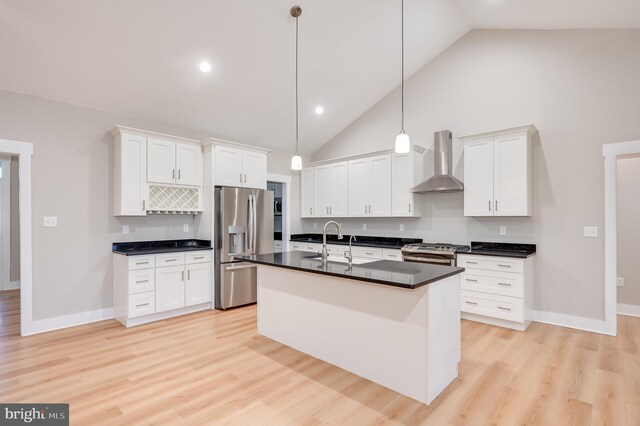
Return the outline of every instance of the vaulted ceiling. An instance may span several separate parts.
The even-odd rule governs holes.
[[[294,20],[288,13],[295,0],[106,0],[22,1],[0,0],[0,89],[116,112],[208,132],[214,136],[277,149],[294,150]],[[300,0],[300,100],[301,152],[312,153],[397,86],[400,80],[400,0]],[[413,74],[473,28],[640,28],[640,2],[635,0],[405,0],[406,74]],[[209,61],[214,69],[205,75],[197,67],[202,60]],[[314,114],[317,105],[325,107],[324,115]]]

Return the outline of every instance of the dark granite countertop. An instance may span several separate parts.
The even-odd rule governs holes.
[[[364,236],[356,236],[356,240],[351,244],[354,246],[377,247],[391,249],[400,249],[407,244],[422,243],[423,239],[388,237]],[[322,234],[292,234],[290,240],[290,241],[312,243],[322,243],[323,238]],[[334,245],[349,245],[349,240],[351,236],[345,234],[343,239],[339,240],[336,234],[327,234],[327,243]]]
[[[112,244],[112,252],[129,256],[132,255],[142,255],[157,254],[173,252],[189,251],[212,250],[211,241],[207,240],[189,239],[184,240],[170,240],[154,241],[132,242],[117,242]]]
[[[256,255],[237,258],[252,263],[326,275],[341,278],[358,280],[407,289],[415,289],[440,280],[463,272],[465,268],[420,263],[383,260],[358,265],[354,264],[350,269],[347,263],[327,262],[324,266],[320,259],[313,259],[318,255],[311,252],[292,251],[288,252]]]
[[[536,244],[507,243],[493,242],[478,242],[472,241],[469,250],[459,250],[455,253],[464,254],[491,256],[519,258],[527,258],[536,254]]]

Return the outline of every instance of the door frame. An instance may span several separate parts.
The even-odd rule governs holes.
[[[611,335],[617,335],[617,217],[617,161],[619,157],[629,155],[640,154],[640,140],[606,144],[603,145],[604,169],[604,212],[605,220],[604,224],[605,250],[605,281],[604,285],[605,319],[605,333]]]
[[[10,156],[0,155],[0,162],[4,163],[8,166],[2,168],[2,179],[0,183],[0,238],[0,262],[2,270],[0,274],[0,290],[6,290],[10,289],[10,250],[11,228],[11,210],[10,206],[11,178],[11,165],[12,161]]]
[[[20,307],[21,327],[20,332],[22,336],[33,334],[33,300],[32,277],[32,167],[33,143],[3,139],[0,139],[0,153],[18,157],[19,165],[19,193],[20,247],[20,279],[21,283],[20,294]]]
[[[282,234],[283,242],[283,251],[288,251],[288,246],[290,238],[291,226],[291,189],[292,177],[289,175],[285,175],[269,173],[267,175],[267,181],[283,184],[284,205],[283,214],[283,230]]]

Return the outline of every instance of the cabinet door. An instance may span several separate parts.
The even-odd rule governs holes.
[[[156,268],[156,312],[166,311],[185,307],[185,273],[184,266],[177,266]]]
[[[331,194],[330,215],[337,217],[345,217],[349,215],[349,171],[348,162],[339,162],[331,165]]]
[[[316,191],[315,168],[311,167],[312,168],[304,168],[301,172],[301,192],[300,196],[301,204],[301,217],[313,217],[317,210],[315,207],[315,195]]]
[[[148,189],[146,173],[146,163],[147,141],[145,137],[131,135],[121,134],[116,142],[114,153],[116,166],[115,175],[114,214],[118,216],[142,216],[146,215],[146,202],[148,193]]]
[[[147,145],[147,181],[155,183],[164,183],[171,184],[176,182],[176,171],[175,169],[176,163],[175,153],[177,145],[173,142],[149,138]]]
[[[415,178],[417,174],[416,172],[417,164],[417,153],[412,152],[405,154],[393,154],[392,161],[392,216],[417,216],[419,212],[416,210],[415,195],[409,191],[419,182]]]
[[[494,178],[493,173],[494,169],[493,164],[494,159],[493,146],[493,138],[487,138],[469,142],[464,146],[464,216],[493,216],[493,207],[494,201],[493,186]]]
[[[243,151],[243,161],[242,165],[243,173],[243,186],[249,188],[266,189],[267,181],[267,158],[266,154],[248,151]]]
[[[392,186],[391,159],[391,154],[371,158],[370,190],[369,203],[369,214],[377,216],[391,216],[391,190]]]
[[[368,158],[349,161],[348,194],[349,192],[349,216],[354,217],[369,215],[369,195],[371,183],[371,160]]]
[[[324,165],[315,167],[316,197],[316,217],[325,217],[330,215],[330,209],[332,197],[332,186],[331,169],[330,165]]]
[[[222,186],[226,186],[239,187],[243,186],[242,159],[242,150],[235,148],[220,146],[215,146],[215,185]]]
[[[186,286],[185,290],[186,306],[190,306],[205,303],[211,302],[212,275],[210,263],[203,263],[197,264],[188,265],[186,269]]]
[[[194,186],[203,186],[203,158],[201,146],[186,144],[176,144],[176,167],[177,171],[176,182],[177,184]]]
[[[528,205],[529,195],[528,181],[529,163],[527,134],[517,134],[494,137],[494,216],[526,216],[530,214]]]

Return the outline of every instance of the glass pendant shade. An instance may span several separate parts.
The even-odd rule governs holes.
[[[302,170],[302,160],[301,156],[297,155],[296,155],[292,157],[291,162],[291,169],[294,170]]]
[[[408,135],[403,131],[396,137],[395,144],[395,153],[409,153],[410,151],[410,139]]]

